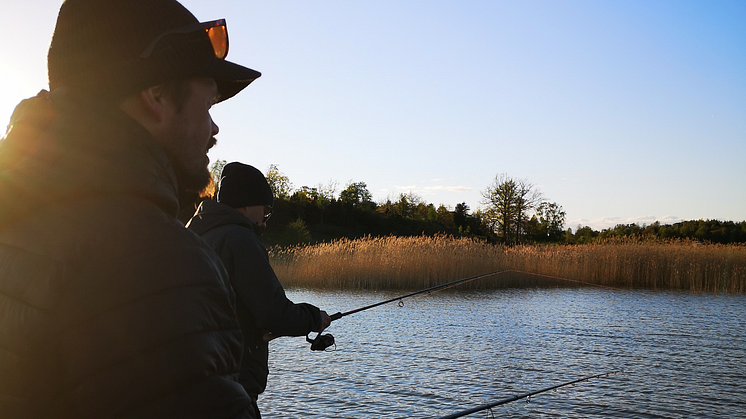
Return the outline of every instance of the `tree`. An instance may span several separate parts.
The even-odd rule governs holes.
[[[425,220],[427,217],[427,207],[424,203],[423,199],[418,195],[410,191],[407,194],[399,193],[399,200],[393,204],[394,209],[394,213],[399,215],[404,218]]]
[[[445,206],[441,204],[436,211],[436,221],[445,227],[446,229],[451,230],[455,229],[454,217],[454,213],[453,213]]]
[[[542,201],[541,193],[525,179],[517,179],[510,177],[506,174],[498,174],[493,181],[482,193],[483,199],[482,203],[488,206],[483,215],[483,219],[488,229],[500,237],[506,243],[516,243],[526,234],[528,222],[531,214]]]
[[[484,225],[483,220],[483,213],[479,210],[473,215],[469,213],[470,207],[464,202],[457,204],[453,212],[453,218],[454,226],[458,234],[463,235],[478,235],[483,234],[481,226]]]
[[[269,167],[265,176],[273,192],[275,199],[283,199],[288,200],[292,193],[293,186],[289,179],[286,175],[279,171],[278,166],[272,163]]]
[[[299,218],[286,224],[278,234],[273,235],[274,241],[273,243],[281,246],[291,246],[300,244],[311,243],[312,238],[306,224],[302,219]]]
[[[598,232],[594,231],[591,227],[578,225],[575,233],[574,238],[575,242],[579,244],[584,244],[591,243],[599,234]]]
[[[528,233],[527,225],[531,211],[535,210],[543,201],[542,195],[538,190],[534,189],[534,185],[523,179],[515,180],[516,188],[516,202],[514,206],[516,211],[515,218],[515,237],[517,242]]]
[[[556,241],[561,241],[564,234],[564,227],[566,214],[561,206],[556,203],[543,202],[537,207],[536,212],[538,220],[538,229],[543,239],[553,242]]]
[[[514,230],[515,218],[516,211],[515,208],[517,197],[517,186],[514,179],[510,178],[507,174],[498,174],[494,179],[492,184],[482,191],[483,202],[488,207],[484,212],[483,219],[488,229],[502,238],[503,242],[511,242],[511,234]]]
[[[432,223],[436,222],[438,218],[438,214],[436,209],[432,203],[427,205],[421,204],[418,207],[418,212],[424,215],[424,217],[427,221]]]
[[[467,228],[467,218],[469,215],[469,206],[464,202],[463,202],[456,205],[453,215],[453,219],[454,223],[457,228]]]
[[[368,209],[372,208],[371,204],[373,204],[372,199],[372,195],[368,190],[365,182],[350,182],[340,194],[340,200],[343,204],[350,205],[356,208]]]
[[[210,165],[209,169],[211,176],[211,181],[213,185],[214,189],[217,189],[218,184],[219,185],[223,170],[227,163],[226,160],[222,160],[218,159]]]
[[[210,181],[208,185],[200,192],[199,197],[202,198],[214,198],[217,192],[218,187],[223,169],[227,163],[226,160],[217,160],[211,164],[209,168],[210,176]]]
[[[292,202],[297,204],[306,205],[313,203],[318,199],[319,195],[317,188],[311,188],[306,186],[302,186],[302,187],[295,191],[289,199]]]
[[[336,190],[338,186],[338,182],[330,180],[328,184],[326,185],[319,183],[316,189],[317,195],[315,202],[320,211],[320,223],[324,225],[324,216],[331,203],[335,201],[335,196]]]
[[[334,201],[336,192],[338,187],[338,182],[331,180],[325,185],[319,183],[317,189],[319,197],[318,196],[319,206],[326,207],[330,202]]]
[[[395,210],[394,206],[390,199],[388,199],[384,202],[380,203],[376,209],[376,212],[386,217],[389,217],[393,215]]]
[[[564,239],[565,243],[571,244],[575,244],[576,242],[575,237],[572,232],[572,230],[573,229],[569,228],[565,231],[564,235]]]
[[[659,221],[655,221],[654,223],[648,226],[643,229],[642,234],[643,236],[654,237],[658,237],[660,232],[660,223]]]

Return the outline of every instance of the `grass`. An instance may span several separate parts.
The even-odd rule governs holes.
[[[283,249],[273,248],[270,253],[271,263],[282,283],[287,287],[339,289],[421,289],[489,272],[507,271],[496,275],[460,285],[460,289],[488,289],[516,287],[591,285],[618,288],[638,288],[660,290],[687,290],[695,292],[746,292],[746,245],[702,244],[690,241],[650,241],[635,239],[615,239],[593,244],[579,245],[526,245],[510,247],[490,244],[474,239],[445,236],[429,237],[391,237],[344,240],[328,243]]]

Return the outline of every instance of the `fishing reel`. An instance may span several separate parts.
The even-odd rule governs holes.
[[[328,348],[335,344],[334,336],[330,334],[324,334],[318,333],[316,337],[313,339],[310,338],[310,333],[306,337],[307,342],[311,343],[311,350],[316,351],[324,351]]]

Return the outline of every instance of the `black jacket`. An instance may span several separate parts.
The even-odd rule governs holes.
[[[269,262],[267,250],[254,230],[258,226],[233,208],[211,200],[205,200],[201,205],[197,212],[187,225],[189,229],[200,235],[217,253],[227,270],[236,295],[236,305],[237,313],[245,338],[244,353],[239,380],[249,394],[259,394],[265,391],[268,373],[268,344],[261,339],[266,332],[279,336],[302,336],[320,328],[321,320],[319,309],[309,304],[303,303],[295,304],[287,298],[284,291]]]
[[[56,91],[51,101],[43,94],[19,105],[13,130],[0,144],[0,416],[4,419],[27,418],[250,418],[250,398],[237,382],[241,350],[241,336],[232,305],[232,296],[222,264],[212,250],[174,218],[178,208],[176,178],[165,153],[145,129],[118,109],[86,103]]]

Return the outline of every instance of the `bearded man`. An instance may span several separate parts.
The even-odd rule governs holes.
[[[261,74],[225,60],[228,44],[226,20],[200,22],[175,0],[66,0],[61,7],[48,55],[49,90],[18,105],[0,147],[0,418],[253,418],[251,400],[236,379],[239,371],[242,339],[225,270],[214,252],[176,219],[180,199],[208,185],[207,153],[219,131],[209,112],[213,105],[234,96]]]

